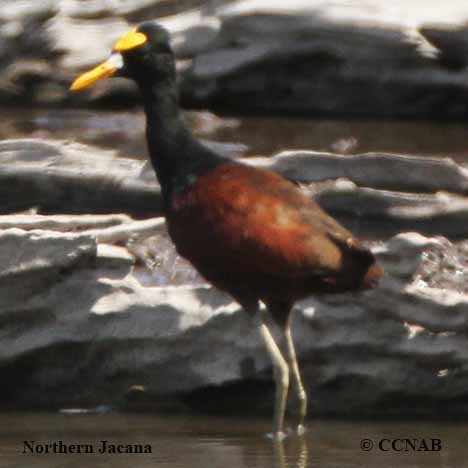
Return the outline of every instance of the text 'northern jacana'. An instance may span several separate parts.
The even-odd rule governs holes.
[[[174,58],[167,31],[154,22],[146,22],[117,40],[110,58],[92,70],[78,77],[71,86],[72,91],[81,89],[103,77],[120,76],[134,79],[142,95],[147,121],[147,136],[150,158],[161,186],[168,231],[180,255],[188,259],[205,278],[217,287],[229,293],[246,311],[254,316],[273,364],[276,389],[273,434],[279,439],[283,433],[285,407],[290,377],[299,401],[298,431],[302,431],[307,405],[306,393],[301,378],[291,334],[291,311],[295,301],[315,293],[332,293],[363,289],[373,286],[382,273],[371,252],[362,246],[356,239],[291,182],[270,171],[251,167],[218,155],[195,140],[183,121],[178,102]],[[283,356],[268,327],[264,311],[260,310],[261,301],[285,333],[287,356]]]

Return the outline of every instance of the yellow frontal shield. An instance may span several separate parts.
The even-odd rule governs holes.
[[[136,30],[132,30],[122,36],[115,42],[113,50],[119,52],[123,52],[132,49],[141,45],[145,43],[147,39],[146,35]]]

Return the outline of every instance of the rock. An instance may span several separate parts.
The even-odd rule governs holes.
[[[32,230],[8,229],[0,231],[1,268],[0,273],[0,321],[1,327],[0,358],[3,383],[0,393],[3,402],[16,405],[59,407],[103,404],[121,407],[130,388],[143,385],[149,402],[164,406],[175,400],[202,409],[210,405],[222,408],[222,401],[229,400],[229,411],[259,412],[271,410],[274,392],[270,364],[251,320],[228,296],[208,286],[163,287],[144,287],[131,271],[132,258],[124,250],[98,244],[89,235]],[[462,370],[468,363],[468,349],[464,338],[468,327],[468,267],[466,242],[455,245],[442,238],[427,238],[408,232],[372,247],[388,273],[377,289],[364,293],[307,299],[297,307],[293,330],[314,414],[432,414],[439,403],[446,414],[468,410],[465,401],[467,382]],[[450,269],[455,249],[460,260]]]
[[[461,24],[468,19],[468,9],[461,3],[437,9],[421,8],[416,0],[390,6],[377,2],[359,1],[344,5],[316,0],[296,0],[286,5],[277,1],[250,0],[223,7],[217,2],[142,0],[135,2],[52,0],[42,2],[5,0],[0,17],[0,102],[11,105],[72,106],[127,106],[140,101],[135,87],[123,80],[107,80],[82,93],[68,93],[68,86],[76,73],[106,58],[116,37],[139,21],[158,18],[171,32],[181,77],[182,100],[184,105],[236,111],[242,113],[253,112],[340,116],[462,118],[466,115],[463,53],[466,33],[462,27],[452,28],[446,35],[443,28],[448,24]],[[431,42],[442,49],[442,61],[433,60],[436,52]],[[429,26],[435,22],[444,23],[440,28]],[[418,33],[419,26],[429,41]]]
[[[34,206],[40,207],[42,212],[80,213],[106,213],[127,211],[135,215],[151,212],[161,212],[161,204],[160,193],[154,177],[148,182],[139,177],[145,162],[123,158],[118,158],[114,152],[97,149],[74,143],[33,140],[12,140],[0,142],[0,152],[2,160],[0,171],[0,179],[1,183],[0,198],[7,201],[2,207],[3,213],[16,211]],[[10,197],[13,192],[15,197]]]
[[[428,235],[443,235],[454,239],[467,237],[468,213],[468,198],[441,192],[434,194],[419,194],[378,190],[358,187],[354,183],[349,183],[344,188],[338,183],[328,183],[311,191],[315,199],[326,211],[331,213],[343,223],[351,227],[355,234],[367,237],[370,233],[377,238],[384,238],[402,231],[413,230]]]
[[[411,192],[433,192],[441,190],[468,195],[468,169],[459,165],[449,158],[444,158],[409,156],[380,153],[370,153],[354,155],[340,155],[329,153],[322,153],[311,151],[286,151],[269,158],[249,158],[248,163],[274,170],[289,178],[307,183],[340,178],[346,178],[360,186],[388,190]]]
[[[0,216],[0,229],[3,230],[15,227],[26,230],[31,230],[35,229],[57,231],[61,232],[74,231],[81,231],[89,229],[104,229],[109,227],[122,225],[131,221],[129,216],[120,214],[112,215],[82,215],[78,216],[68,215],[63,215],[47,216],[35,214],[18,214],[7,216]]]
[[[455,71],[462,71],[468,65],[467,61],[468,45],[468,28],[466,24],[460,27],[454,27],[454,25],[433,25],[427,24],[420,28],[421,34],[432,44],[439,50],[439,62],[444,65],[447,69]]]
[[[105,244],[97,244],[97,251],[96,255],[101,268],[104,269],[109,269],[120,268],[125,267],[125,262],[129,268],[135,263],[135,258],[126,248],[113,245]]]
[[[43,106],[74,105],[82,103],[123,104],[135,103],[139,101],[138,91],[125,80],[114,80],[110,83],[100,83],[90,92],[72,94],[67,91],[72,78],[77,72],[104,60],[109,54],[113,44],[118,36],[129,29],[135,23],[160,16],[165,16],[167,25],[174,33],[175,47],[181,50],[182,57],[203,49],[205,45],[216,32],[215,24],[220,22],[215,17],[203,18],[201,11],[186,11],[187,8],[200,6],[201,2],[194,1],[172,2],[157,0],[145,0],[126,2],[88,1],[84,3],[74,0],[48,0],[39,3],[27,0],[20,3],[10,0],[5,0],[0,15],[0,102],[15,105],[35,104]],[[168,15],[179,13],[176,21]]]
[[[390,9],[360,2],[344,6],[298,1],[286,5],[275,2],[251,2],[240,2],[220,12],[223,21],[218,35],[209,47],[194,58],[192,66],[183,76],[181,86],[183,100],[190,105],[242,112],[287,113],[340,116],[346,115],[413,116],[440,114],[441,105],[436,108],[429,100],[430,93],[416,101],[407,99],[407,95],[422,95],[422,88],[438,87],[430,77],[435,67],[432,58],[423,58],[422,50],[429,56],[430,46],[416,33],[414,23],[396,17]],[[420,80],[422,74],[427,80]]]
[[[36,2],[18,2],[10,0],[5,0],[2,4],[2,8],[0,12],[0,67],[0,98],[2,102],[17,105],[34,102],[35,87],[44,83],[54,83],[53,70],[47,60],[54,60],[53,43],[46,30],[47,22],[57,13],[56,2],[52,1]]]
[[[160,217],[147,219],[139,221],[135,221],[128,216],[123,214],[105,215],[51,215],[47,216],[34,214],[18,214],[14,215],[0,215],[0,230],[16,228],[30,231],[33,230],[38,230],[79,233],[94,238],[99,242],[113,244],[132,239],[144,239],[161,231],[165,232],[164,219]]]
[[[86,68],[93,67],[107,58],[111,51],[116,38],[123,34],[129,29],[129,25],[126,21],[115,18],[101,18],[98,23],[68,17],[60,13],[52,19],[47,26],[47,30],[58,52],[62,53],[59,64],[62,68],[69,69]],[[80,41],[75,40],[80,36]]]
[[[94,260],[96,253],[96,244],[90,236],[85,236],[52,232],[46,233],[40,230],[25,231],[15,228],[0,231],[0,242],[2,246],[2,270],[0,276],[0,308],[4,311],[14,312],[15,307],[21,309],[20,302],[25,301],[46,291],[50,284],[61,281],[68,271],[82,268],[85,264]]]
[[[0,169],[0,198],[7,201],[3,203],[0,209],[0,213],[9,213],[38,206],[43,213],[119,213],[125,211],[133,216],[156,215],[162,213],[162,202],[160,192],[153,169],[146,161],[118,157],[115,151],[109,151],[65,141],[45,141],[37,139],[0,141],[0,155],[2,162]],[[224,145],[216,142],[213,147],[223,149],[224,154],[231,154],[241,148],[236,145]],[[16,193],[13,199],[11,193]]]

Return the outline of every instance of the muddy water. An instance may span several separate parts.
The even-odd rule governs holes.
[[[0,415],[0,466],[5,468],[22,467],[111,467],[115,468],[132,466],[158,468],[166,467],[177,468],[281,468],[291,467],[338,468],[351,467],[408,468],[429,468],[433,467],[456,468],[467,466],[468,446],[466,442],[467,423],[397,422],[378,423],[370,422],[310,421],[305,437],[290,435],[283,443],[274,443],[264,435],[270,425],[268,420],[177,416],[165,417],[149,414],[143,415],[123,414],[85,415],[11,413]],[[98,453],[106,440],[107,451],[118,445],[130,445],[133,450],[145,450],[151,453]],[[78,443],[89,447],[80,449],[82,453],[59,453]],[[32,453],[31,446],[35,452],[45,452],[45,444],[55,443],[58,448],[52,453]],[[412,443],[407,443],[404,439],[411,439]]]
[[[239,144],[232,148],[233,155],[240,152],[246,155],[269,155],[286,149],[306,149],[341,153],[388,152],[453,158],[459,162],[468,163],[468,127],[465,123],[406,121],[363,121],[359,120],[339,121],[251,117],[235,118],[220,118],[208,113],[187,113],[187,119],[199,138],[221,142]],[[117,150],[121,155],[139,158],[146,158],[146,148],[144,132],[144,116],[141,111],[129,112],[96,112],[81,110],[16,110],[12,112],[0,112],[0,139],[20,137],[28,137],[69,139]]]

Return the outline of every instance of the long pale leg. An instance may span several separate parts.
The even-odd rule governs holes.
[[[292,315],[291,313],[285,323],[284,331],[286,342],[289,367],[292,373],[294,387],[298,401],[298,412],[299,420],[297,430],[300,434],[304,432],[304,421],[307,410],[307,398],[302,381],[298,364],[293,340],[291,332],[291,319]]]
[[[272,362],[273,366],[276,389],[276,393],[273,426],[273,436],[278,439],[284,437],[284,419],[287,396],[289,384],[289,370],[288,365],[276,343],[265,321],[264,312],[260,312],[260,322],[258,326],[261,335]]]

